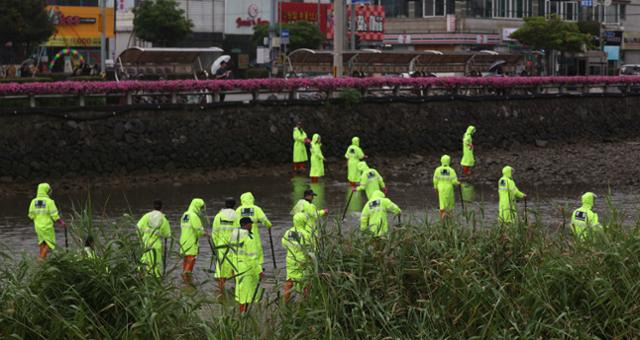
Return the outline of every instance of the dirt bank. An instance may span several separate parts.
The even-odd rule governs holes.
[[[540,141],[535,145],[522,145],[516,144],[506,149],[483,150],[482,141],[476,139],[476,151],[478,162],[473,174],[464,178],[478,184],[493,184],[501,175],[502,166],[509,164],[515,168],[515,177],[519,183],[525,183],[529,186],[572,185],[616,185],[635,186],[640,184],[640,139],[607,143],[597,142],[591,143],[587,142],[571,144],[547,143]],[[127,176],[67,177],[50,181],[57,192],[77,192],[86,191],[89,186],[94,190],[102,188],[120,188],[145,187],[160,183],[174,185],[206,183],[233,178],[264,176],[288,176],[292,173],[288,165],[281,166],[232,168],[220,170],[204,169],[166,171],[147,174],[131,174]],[[432,172],[438,164],[441,153],[428,152],[396,157],[377,157],[372,154],[369,160],[370,165],[378,169],[388,182],[401,178],[419,183],[431,181]],[[0,194],[6,196],[18,193],[32,193],[37,182],[48,180],[44,178],[40,180],[19,182],[13,181],[0,183]],[[346,175],[345,162],[335,158],[331,158],[326,161],[328,178],[342,181]],[[462,173],[459,164],[460,152],[452,152],[453,162],[461,177]]]

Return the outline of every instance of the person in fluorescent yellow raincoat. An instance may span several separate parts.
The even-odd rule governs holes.
[[[584,193],[581,198],[582,206],[574,211],[572,215],[572,228],[574,233],[579,239],[584,240],[589,238],[596,232],[601,232],[603,229],[599,222],[598,214],[592,211],[597,196],[591,192]]]
[[[241,204],[236,210],[236,220],[235,225],[238,229],[240,226],[240,219],[244,217],[249,217],[252,221],[252,237],[251,242],[255,243],[255,247],[258,251],[258,263],[260,267],[260,271],[262,271],[262,267],[264,262],[263,249],[260,235],[258,227],[258,223],[260,223],[267,228],[271,228],[272,224],[260,207],[254,204],[255,199],[251,192],[246,192],[240,196]]]
[[[393,202],[390,199],[386,198],[383,192],[376,190],[372,195],[371,199],[366,204],[362,211],[360,222],[360,231],[368,231],[377,237],[385,235],[388,233],[388,225],[387,212],[391,212],[395,215],[401,214],[401,209]]]
[[[298,212],[293,217],[293,227],[287,230],[284,235],[281,242],[283,247],[287,252],[286,259],[286,282],[284,286],[284,299],[286,303],[290,300],[291,290],[295,285],[296,291],[300,292],[304,286],[307,293],[308,270],[308,259],[313,253],[313,237],[307,228],[308,218],[304,212]]]
[[[357,187],[357,191],[365,191],[367,195],[367,199],[371,199],[374,192],[378,190],[385,192],[387,191],[384,181],[382,177],[377,170],[371,168],[363,161],[358,164],[358,170],[360,171],[361,175],[359,182],[359,186]]]
[[[305,164],[308,160],[308,156],[305,143],[306,144],[310,143],[309,142],[306,132],[303,129],[303,124],[299,120],[293,130],[293,138],[294,142],[293,149],[293,171],[305,171]]]
[[[65,221],[60,218],[59,213],[54,200],[49,197],[51,193],[51,188],[49,184],[45,183],[40,183],[37,188],[37,196],[31,201],[28,212],[28,217],[33,221],[38,240],[39,250],[39,259],[45,259],[49,250],[55,249],[56,245],[56,240],[55,236],[54,223],[57,223],[66,229]]]
[[[457,175],[454,169],[450,167],[451,158],[447,155],[443,155],[441,158],[441,165],[434,172],[433,181],[434,188],[438,194],[440,217],[443,218],[453,211],[455,204],[455,186],[460,184],[457,178]]]
[[[200,215],[203,211],[205,204],[203,199],[196,198],[192,200],[187,211],[182,215],[181,220],[180,254],[184,257],[183,262],[183,270],[182,277],[185,283],[190,283],[197,256],[199,253],[199,238],[205,235],[206,233],[203,227]]]
[[[526,199],[526,195],[519,190],[512,178],[513,172],[513,168],[509,166],[505,166],[502,171],[503,175],[499,180],[498,186],[499,194],[499,214],[498,219],[501,224],[508,224],[517,222],[517,210],[516,199]]]
[[[322,150],[321,138],[319,134],[314,134],[312,138],[310,151],[311,149],[310,172],[310,178],[312,183],[317,183],[319,177],[324,177],[325,173],[324,161],[325,159],[323,155]]]
[[[314,238],[318,236],[318,221],[320,217],[324,216],[328,213],[328,209],[319,209],[313,204],[313,200],[316,195],[314,191],[310,189],[306,189],[304,193],[303,199],[300,199],[292,209],[290,213],[293,217],[294,216],[299,213],[303,213],[306,217],[306,227],[308,231]]]
[[[360,172],[358,169],[358,164],[366,157],[363,151],[360,147],[360,141],[359,137],[352,137],[352,144],[348,148],[345,154],[345,157],[348,161],[347,165],[348,169],[348,180],[351,186],[355,187],[360,179]]]
[[[214,218],[212,225],[212,231],[211,235],[213,242],[217,249],[216,264],[216,269],[214,275],[218,282],[220,294],[223,294],[226,281],[234,275],[232,262],[230,261],[229,254],[229,242],[232,231],[236,229],[235,223],[237,216],[235,209],[235,201],[232,197],[225,200],[225,208],[220,210]]]
[[[259,290],[259,284],[262,277],[261,265],[258,257],[262,250],[255,246],[260,243],[254,242],[256,235],[251,231],[258,228],[253,228],[253,223],[251,218],[247,217],[242,217],[237,223],[241,226],[233,230],[230,236],[229,244],[231,248],[231,258],[238,271],[235,278],[236,282],[235,289],[235,299],[239,304],[240,312],[246,312],[248,304],[259,301],[261,297]]]
[[[471,174],[471,168],[475,166],[474,146],[472,137],[476,130],[475,126],[469,126],[466,131],[463,137],[463,156],[460,163],[462,165],[464,174],[467,175]]]
[[[171,230],[169,222],[165,215],[161,212],[162,206],[162,202],[158,200],[153,202],[154,206],[154,210],[146,214],[138,221],[137,226],[145,251],[140,260],[148,272],[158,277],[162,275],[163,269],[163,247],[162,240],[171,237]]]

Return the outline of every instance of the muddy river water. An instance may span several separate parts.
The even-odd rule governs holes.
[[[135,220],[151,208],[153,199],[161,199],[164,203],[164,210],[170,220],[175,238],[179,238],[179,218],[194,197],[204,198],[207,206],[206,212],[211,222],[216,212],[223,206],[225,197],[232,196],[239,202],[239,195],[250,190],[256,198],[256,204],[261,206],[273,224],[273,238],[278,269],[284,267],[285,252],[280,243],[283,232],[292,225],[290,211],[294,203],[301,198],[304,190],[310,187],[318,194],[314,202],[319,208],[330,209],[329,224],[341,217],[351,191],[346,183],[337,177],[329,177],[318,183],[311,184],[306,176],[269,176],[265,177],[246,177],[199,184],[179,185],[164,184],[131,189],[115,188],[97,190],[91,193],[96,219],[111,221],[126,213],[134,216]],[[27,209],[31,196],[23,193],[0,198],[0,247],[10,250],[12,254],[32,256],[37,254],[37,240],[32,224],[27,217]],[[518,183],[521,190],[529,195],[528,212],[530,221],[537,216],[552,229],[562,223],[561,207],[565,207],[566,215],[579,205],[579,198],[585,187],[559,186],[530,187],[525,183]],[[403,209],[403,222],[424,223],[425,219],[432,222],[438,219],[437,198],[431,185],[426,181],[416,184],[399,176],[385,179],[390,190],[388,196]],[[465,199],[465,210],[475,212],[478,227],[490,227],[495,225],[497,210],[497,186],[467,184],[462,185],[462,194]],[[597,185],[588,189],[599,195],[595,210],[600,213],[602,219],[607,219],[607,201],[626,214],[628,222],[636,222],[640,205],[640,196],[634,194],[631,187],[609,188]],[[83,192],[55,195],[55,186],[53,196],[66,220],[70,223],[73,207],[83,206],[88,193]],[[352,198],[347,210],[345,228],[356,230],[360,211],[365,201],[359,193]],[[208,275],[205,271],[210,265],[211,252],[206,239],[200,239],[201,250],[196,267],[196,279],[203,279]],[[262,237],[267,275],[272,271],[272,259],[266,230],[262,229]],[[169,265],[178,265],[180,260],[175,254],[169,261]],[[57,237],[59,245],[63,245],[63,232],[58,228]],[[459,190],[456,194],[457,210],[461,211]],[[525,209],[521,203],[520,214]],[[281,270],[277,276],[285,275]]]

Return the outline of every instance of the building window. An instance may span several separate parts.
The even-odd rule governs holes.
[[[474,18],[491,18],[493,15],[493,0],[468,0],[467,7],[467,16]]]
[[[621,20],[625,20],[624,18],[626,15],[626,8],[622,5],[615,4],[609,6],[595,5],[593,8],[593,20],[601,22],[607,24],[619,24]]]
[[[423,0],[423,17],[445,16],[447,14],[455,14],[455,0]]]
[[[527,17],[531,15],[532,7],[531,0],[495,0],[495,4],[494,8],[493,17],[500,18],[522,18]]]
[[[551,1],[547,0],[545,3],[545,13],[547,18],[554,14],[561,18],[565,20],[572,21],[577,21],[578,17],[578,3],[573,1],[562,2],[556,1]]]

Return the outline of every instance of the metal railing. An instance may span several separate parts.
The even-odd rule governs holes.
[[[308,101],[312,102],[343,99],[348,96],[352,98],[356,97],[358,101],[392,100],[421,101],[469,98],[519,98],[561,96],[581,96],[636,95],[640,94],[640,80],[636,82],[583,82],[561,83],[557,82],[529,84],[519,84],[508,86],[492,84],[454,84],[431,84],[424,86],[419,83],[364,87],[334,87],[330,88],[310,87],[291,88],[282,90],[273,90],[266,88],[252,90],[232,89],[222,91],[203,88],[195,90],[150,90],[138,89],[101,93],[90,93],[4,94],[0,93],[0,106],[2,111],[21,109],[79,107],[121,107],[141,105],[213,105],[220,103],[243,105],[263,102],[296,101]]]

